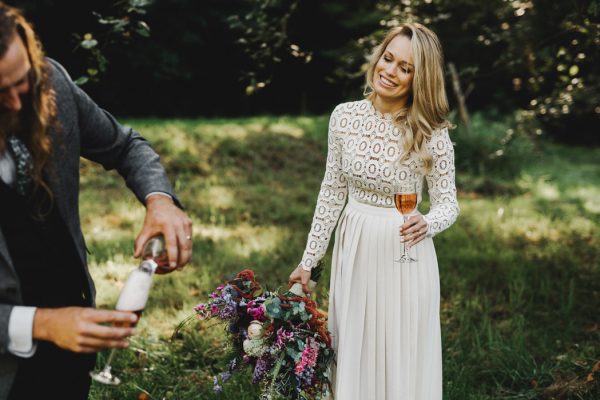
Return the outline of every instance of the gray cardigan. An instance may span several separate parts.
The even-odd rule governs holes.
[[[51,82],[56,94],[57,114],[59,128],[51,133],[53,145],[50,160],[53,166],[53,173],[48,175],[50,187],[54,196],[55,204],[71,235],[84,266],[93,301],[95,294],[94,284],[88,271],[84,238],[81,230],[78,204],[80,156],[99,163],[107,170],[116,169],[123,178],[129,188],[142,203],[148,193],[159,191],[172,195],[177,205],[181,207],[174,194],[164,169],[159,162],[159,157],[153,150],[148,142],[135,131],[120,124],[112,116],[97,105],[78,87],[74,84],[62,66],[55,61],[47,59],[52,68]],[[15,375],[17,366],[17,358],[8,352],[8,326],[9,318],[13,305],[22,305],[19,282],[7,248],[4,236],[0,227],[0,400],[6,400]]]

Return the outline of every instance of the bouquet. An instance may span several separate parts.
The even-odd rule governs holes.
[[[329,334],[326,329],[326,318],[317,308],[315,302],[304,295],[300,284],[295,284],[288,290],[283,293],[263,291],[258,283],[252,270],[242,270],[232,279],[220,285],[210,294],[208,302],[199,304],[194,308],[200,320],[217,319],[227,324],[228,342],[233,351],[233,356],[228,365],[228,369],[214,377],[214,390],[219,393],[222,389],[221,384],[229,379],[232,374],[246,368],[251,368],[253,372],[252,382],[261,386],[261,399],[279,399],[315,400],[328,398],[330,388],[329,365],[334,355]],[[311,283],[313,287],[323,269],[319,266],[311,273]]]

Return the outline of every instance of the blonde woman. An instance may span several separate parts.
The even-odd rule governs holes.
[[[406,23],[391,30],[373,53],[366,77],[368,94],[365,100],[340,104],[332,113],[329,125],[327,164],[306,248],[301,262],[289,277],[291,281],[308,283],[311,268],[324,256],[333,230],[337,225],[332,263],[329,305],[329,328],[333,335],[337,358],[334,378],[334,398],[341,400],[442,400],[442,368],[439,311],[440,295],[438,265],[432,237],[449,227],[459,215],[454,176],[454,154],[448,131],[449,124],[446,118],[448,107],[444,84],[442,51],[438,38],[432,31],[420,24]],[[410,184],[415,185],[418,205],[425,180],[427,184],[431,205],[429,212],[423,215],[416,210],[405,222],[394,206],[394,194]],[[412,262],[398,262],[403,252],[404,244]]]

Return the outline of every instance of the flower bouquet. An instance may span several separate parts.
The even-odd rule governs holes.
[[[251,368],[253,372],[253,383],[261,384],[261,399],[298,399],[315,400],[328,398],[330,389],[329,365],[334,355],[329,334],[326,329],[326,318],[317,308],[315,302],[304,295],[300,284],[295,284],[288,290],[283,293],[263,291],[258,283],[252,270],[242,270],[232,279],[220,285],[210,295],[209,301],[195,306],[195,310],[200,320],[216,319],[228,324],[228,342],[233,351],[233,357],[228,365],[228,369],[214,377],[214,390],[219,393],[222,389],[221,384],[229,379],[232,374],[246,368]],[[320,266],[312,271],[311,278],[313,288],[322,270]]]

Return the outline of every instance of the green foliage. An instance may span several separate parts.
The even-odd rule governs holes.
[[[550,1],[492,0],[402,0],[331,0],[322,2],[289,0],[183,0],[173,1],[161,0],[60,2],[55,0],[21,0],[19,4],[34,23],[49,55],[61,61],[72,74],[93,81],[85,88],[99,104],[118,115],[165,116],[235,116],[256,114],[327,113],[340,102],[361,98],[366,57],[387,29],[405,20],[415,20],[430,26],[442,40],[446,61],[456,65],[470,112],[495,108],[506,114],[521,109],[522,125],[519,129],[529,131],[530,122],[542,123],[534,127],[560,140],[581,143],[598,143],[600,138],[594,129],[600,121],[600,78],[598,74],[600,37],[599,0]],[[152,38],[141,38],[149,33],[148,26],[152,27]],[[81,33],[73,44],[73,32]],[[75,43],[80,51],[72,52]]]
[[[463,86],[471,100],[469,106],[478,108],[483,104],[509,110],[519,108],[528,111],[522,114],[527,120],[518,129],[527,130],[531,124],[526,122],[534,120],[542,123],[547,133],[558,139],[574,143],[600,143],[600,137],[593,128],[600,122],[600,77],[597,66],[600,62],[600,19],[598,13],[600,2],[596,0],[580,0],[568,2],[514,0],[483,2],[471,0],[452,1],[438,0],[414,0],[398,1],[380,0],[377,5],[385,14],[381,25],[390,28],[404,21],[421,22],[433,29],[441,39],[447,60],[458,65]],[[363,40],[372,46],[382,34],[374,32]]]
[[[514,181],[519,177],[526,162],[534,161],[536,155],[533,138],[514,128],[515,124],[514,118],[503,116],[495,112],[477,113],[471,116],[471,124],[469,130],[459,124],[455,131],[451,133],[451,137],[455,144],[455,160],[456,168],[460,173],[457,179],[457,185],[463,190],[485,193],[513,193],[519,189],[514,185]]]
[[[101,46],[99,41],[95,39],[93,34],[88,32],[83,35],[75,34],[74,36],[79,43],[79,47],[87,52],[88,65],[87,74],[76,79],[75,83],[81,86],[90,81],[97,81],[100,74],[106,71],[108,64],[108,60],[105,55],[106,46],[110,45],[119,40],[125,42],[129,41],[134,34],[147,38],[150,34],[150,29],[147,23],[141,19],[146,13],[146,8],[153,2],[150,0],[118,0],[113,3],[119,16],[103,16],[98,13],[94,13],[98,23],[107,27],[106,31],[102,33],[103,38]]]
[[[514,179],[502,178],[503,184],[515,188],[492,195],[470,191],[469,178],[479,167],[464,165],[462,135],[467,132],[455,131],[450,134],[456,145],[461,216],[452,227],[434,238],[440,269],[444,391],[446,399],[561,399],[594,400],[600,397],[600,372],[594,367],[600,358],[597,311],[600,306],[600,190],[599,149],[557,146],[543,141],[536,144],[536,158],[524,157]],[[118,351],[113,370],[126,382],[115,389],[94,383],[90,399],[132,399],[144,392],[157,399],[218,399],[255,400],[259,391],[246,373],[228,382],[220,396],[212,392],[213,376],[226,368],[232,350],[224,347],[225,332],[209,323],[189,323],[173,336],[178,324],[193,313],[193,305],[207,298],[209,290],[245,267],[254,268],[265,287],[280,287],[298,263],[304,248],[325,163],[327,118],[260,118],[227,120],[133,120],[128,122],[150,139],[166,162],[179,196],[194,222],[194,252],[191,264],[181,272],[156,277],[150,298],[131,348]],[[137,261],[131,258],[134,238],[143,223],[144,211],[115,174],[107,174],[98,166],[83,161],[81,203],[83,228],[90,251],[90,269],[98,289],[97,304],[104,309],[114,307],[120,286]],[[482,140],[491,131],[492,144],[481,144],[493,152],[514,119],[496,114],[474,115],[471,134]],[[270,153],[274,159],[253,170],[253,154],[267,134],[271,141]],[[326,310],[330,259],[329,253],[316,293],[319,305]],[[491,181],[503,169],[486,165],[483,169]],[[99,366],[108,354],[100,354]],[[194,164],[202,169],[185,170]]]

